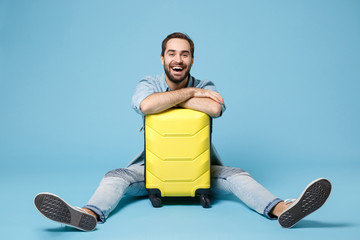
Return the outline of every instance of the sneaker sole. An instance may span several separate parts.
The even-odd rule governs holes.
[[[96,218],[89,214],[80,211],[72,207],[59,197],[53,194],[47,193],[40,193],[34,198],[34,202],[35,206],[40,213],[49,219],[78,229],[84,231],[91,231],[96,228],[97,223]]]
[[[331,184],[329,180],[322,178],[314,181],[307,186],[299,198],[293,203],[279,216],[278,220],[280,225],[285,228],[290,228],[292,227],[303,218],[320,208],[324,204],[328,198],[330,194],[331,190]]]

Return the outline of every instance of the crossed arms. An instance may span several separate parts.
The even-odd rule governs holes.
[[[221,95],[217,92],[206,89],[190,87],[167,92],[161,92],[152,94],[147,97],[141,102],[140,107],[142,113],[147,114],[151,114],[158,113],[175,106],[197,110],[206,113],[212,117],[216,117],[220,116],[222,109],[221,104],[224,104],[224,101]]]

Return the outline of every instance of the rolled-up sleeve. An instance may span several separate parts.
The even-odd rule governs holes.
[[[145,115],[141,112],[140,106],[141,102],[148,96],[156,92],[155,91],[153,84],[149,81],[151,80],[144,78],[137,84],[135,91],[132,98],[132,108],[139,114],[143,116]]]

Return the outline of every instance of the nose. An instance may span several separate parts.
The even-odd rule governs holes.
[[[175,59],[174,60],[178,63],[182,63],[182,61],[181,54],[176,54]]]

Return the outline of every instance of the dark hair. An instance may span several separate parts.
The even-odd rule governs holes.
[[[191,56],[194,57],[194,44],[190,37],[187,35],[183,33],[177,32],[175,32],[169,35],[163,40],[162,45],[162,49],[161,56],[164,56],[165,51],[167,43],[170,39],[176,38],[183,39],[188,41],[190,45]]]

